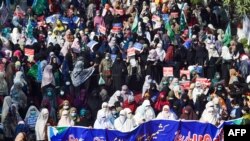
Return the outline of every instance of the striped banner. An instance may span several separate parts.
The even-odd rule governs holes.
[[[117,23],[113,24],[113,26],[111,30],[111,32],[115,33],[119,33],[122,29],[122,24],[120,23]]]

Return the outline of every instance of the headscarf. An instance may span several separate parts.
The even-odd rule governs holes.
[[[221,57],[225,60],[231,60],[232,58],[232,56],[227,46],[223,46],[222,49]]]
[[[5,73],[4,75],[4,72],[0,72],[0,95],[3,96],[8,95],[8,86],[6,81],[4,77]]]
[[[216,125],[218,122],[217,114],[214,107],[215,106],[213,102],[214,101],[211,101],[206,104],[206,109],[204,110],[200,119],[200,121],[211,123],[211,124]]]
[[[172,45],[168,47],[165,58],[165,61],[172,61],[174,56],[174,45],[173,47]]]
[[[121,110],[119,114],[119,117],[115,119],[114,124],[115,129],[122,132],[123,131],[123,127],[125,126],[123,126],[125,122],[127,117],[126,116],[126,111],[125,110]]]
[[[43,73],[44,69],[46,66],[48,64],[46,60],[44,60],[40,62],[38,66],[37,79],[38,82],[41,82],[43,77]]]
[[[103,102],[101,107],[103,108],[101,109],[97,112],[97,117],[102,117],[100,116],[104,113],[105,116],[108,117],[112,114],[111,113],[108,107],[108,103],[107,102]]]
[[[12,104],[12,100],[10,96],[5,96],[7,97],[4,97],[2,109],[1,119],[1,123],[3,123],[9,111]]]
[[[197,120],[198,118],[192,107],[188,105],[189,106],[184,107],[184,109],[182,115],[181,114],[180,119],[189,120]]]
[[[135,119],[138,125],[139,124],[140,124],[144,122],[145,121],[149,121],[155,118],[155,114],[153,109],[150,104],[150,101],[148,100],[144,100],[141,106],[139,106],[136,110],[135,115]]]
[[[80,53],[81,50],[79,40],[78,38],[75,38],[71,46],[73,52],[78,53]]]
[[[202,88],[201,87],[201,83],[200,82],[196,82],[195,85],[195,87],[192,92],[192,98],[194,103],[196,103],[196,101],[197,97],[203,93],[204,92]]]
[[[46,127],[49,116],[49,112],[48,109],[44,108],[41,110],[41,112],[38,117],[35,127],[36,140],[45,140],[46,138],[45,134],[46,132]]]
[[[55,86],[55,79],[52,72],[52,66],[51,65],[47,65],[44,69],[42,78],[42,82],[41,87],[47,86],[47,85],[51,84]]]
[[[157,46],[157,48],[155,49],[160,61],[163,62],[165,58],[166,54],[164,49],[162,47],[162,43],[158,43]]]
[[[151,77],[152,76],[148,75],[145,77],[145,80],[143,86],[142,93],[142,97],[144,97],[144,95],[149,88],[150,88],[150,84],[154,82]]]
[[[94,128],[97,129],[114,129],[114,126],[113,125],[109,119],[105,114],[106,113],[100,112],[102,113],[98,114],[96,120],[94,124]]]
[[[230,77],[229,84],[233,84],[233,83],[238,81],[237,73],[235,69],[230,69]]]
[[[68,110],[64,110],[63,109],[62,114],[57,126],[73,126],[73,122],[71,122],[71,120],[69,116],[69,111]]]
[[[22,88],[22,84],[19,82],[15,82],[10,91],[10,95],[12,99],[13,103],[14,103],[21,107],[22,108],[26,108],[27,104],[27,97],[23,91]]]
[[[124,101],[119,101],[119,99],[121,96],[121,92],[122,91],[118,90],[110,97],[108,104],[108,105],[115,106],[115,103],[118,102],[122,102]]]
[[[159,58],[157,54],[157,51],[155,49],[151,49],[149,52],[149,54],[147,60],[148,61],[157,61]]]
[[[27,85],[27,83],[24,78],[24,73],[21,71],[17,71],[19,72],[16,72],[14,80],[14,83],[21,83],[22,87],[23,86]]]
[[[87,80],[93,73],[95,69],[94,67],[90,67],[86,69],[84,69],[84,63],[81,61],[77,61],[73,70],[71,74],[71,79],[74,86],[77,87],[79,86]]]
[[[15,44],[17,44],[21,37],[21,35],[18,30],[18,28],[14,27],[16,28],[13,28],[11,35],[10,33],[12,43]]]
[[[124,110],[126,113],[126,118],[127,118],[124,124],[123,125],[123,132],[130,132],[131,131],[137,126],[133,115],[131,109],[127,108],[124,109]]]
[[[24,121],[25,121],[28,126],[29,124],[29,127],[34,129],[35,128],[35,124],[40,113],[40,112],[36,107],[32,105],[32,107],[31,105],[26,113],[26,115]]]
[[[162,111],[158,114],[156,118],[158,119],[171,120],[176,120],[177,118],[176,114],[170,110],[170,109],[169,105],[165,105],[164,107],[163,105]]]

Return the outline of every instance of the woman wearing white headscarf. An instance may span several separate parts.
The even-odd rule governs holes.
[[[170,109],[169,105],[165,105],[164,107],[163,105],[162,111],[157,115],[156,119],[160,119],[171,120],[176,120],[177,118],[176,114],[170,110]]]
[[[40,112],[36,107],[32,105],[33,106],[30,106],[27,112],[24,120],[27,125],[29,126],[30,130],[34,131],[36,122],[37,122],[38,117],[40,113]]]
[[[52,65],[47,65],[44,69],[42,79],[41,89],[42,88],[45,86],[49,85],[50,84],[54,86],[55,86],[55,79],[53,75],[52,68],[53,68]]]
[[[127,117],[126,116],[126,111],[125,110],[121,110],[119,114],[119,117],[114,120],[114,126],[116,130],[123,132],[124,131],[123,127],[124,129],[124,125]]]
[[[24,73],[21,71],[17,71],[19,72],[16,72],[14,79],[14,83],[18,82],[22,84],[22,87],[27,85],[27,83],[25,79],[24,78]]]
[[[147,75],[145,78],[145,80],[143,86],[142,93],[142,97],[144,97],[144,95],[150,87],[151,82],[152,83],[157,83],[153,80],[152,79],[150,75]]]
[[[79,60],[80,61],[77,61],[71,74],[71,79],[74,86],[77,87],[84,83],[93,73],[95,69],[94,66],[90,67],[86,69],[84,68],[84,64],[83,62]]]
[[[163,46],[162,43],[158,43],[157,46],[157,48],[155,49],[160,61],[163,62],[165,58],[166,54],[165,50],[161,47]]]
[[[94,124],[94,128],[97,129],[114,129],[114,126],[113,125],[107,116],[106,116],[104,112],[101,112],[101,113],[97,115],[97,118]]]
[[[103,113],[107,116],[105,117],[110,117],[111,116],[111,112],[108,107],[108,103],[107,102],[103,102],[102,105],[102,107],[99,111],[98,109],[97,116],[97,117],[101,117],[99,116]]]
[[[121,102],[122,104],[123,100],[120,98],[122,98],[121,95],[121,91],[119,90],[117,90],[110,98],[108,102],[108,105],[110,105],[114,106],[116,102]]]
[[[49,116],[49,112],[48,109],[44,108],[41,111],[41,112],[38,117],[35,127],[36,140],[39,141],[45,141],[46,139],[46,134],[47,124]]]
[[[19,32],[17,27],[16,27],[14,28],[13,29],[11,35],[10,33],[12,43],[15,44],[17,44],[20,39],[21,39],[21,35],[20,32]]]
[[[197,97],[204,93],[204,90],[203,90],[200,82],[196,82],[195,85],[195,86],[192,92],[192,99],[195,105]]]
[[[70,117],[69,112],[68,110],[64,110],[63,109],[62,114],[57,126],[72,126],[75,124],[73,123],[75,122],[71,121]]]
[[[224,79],[226,84],[229,82],[229,76],[230,78],[229,74],[229,70],[231,65],[232,57],[231,53],[230,52],[228,47],[227,46],[223,46],[222,49],[221,58],[222,56],[222,63],[221,67],[222,73],[222,79]]]
[[[227,46],[223,46],[222,49],[221,57],[225,60],[231,60],[232,58],[232,56],[230,52],[228,47]]]
[[[126,118],[127,118],[124,124],[123,125],[123,132],[129,132],[136,128],[137,126],[137,124],[136,123],[133,115],[131,109],[127,108],[124,109],[124,110],[126,113]]]
[[[144,100],[141,106],[139,106],[136,110],[134,118],[135,118],[137,124],[139,125],[143,123],[144,122],[150,121],[151,120],[155,118],[155,113],[153,109],[150,104],[150,101],[148,100]]]
[[[200,120],[201,121],[213,124],[214,125],[218,125],[219,121],[217,117],[217,115],[218,115],[216,110],[215,107],[214,103],[215,102],[211,101],[206,104],[206,108],[203,112],[201,117]]]

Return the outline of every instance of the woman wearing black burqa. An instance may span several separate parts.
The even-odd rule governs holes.
[[[205,49],[205,44],[203,43],[199,43],[197,47],[196,48],[195,62],[196,61],[195,63],[201,66],[205,66],[203,65],[205,64],[207,59],[208,59],[208,52],[206,48]]]
[[[125,81],[127,73],[127,67],[125,63],[122,59],[121,55],[119,55],[121,54],[117,55],[116,59],[113,65],[112,66],[111,71],[112,69],[112,87],[113,91],[115,91],[121,89],[122,85],[126,84],[125,83]]]

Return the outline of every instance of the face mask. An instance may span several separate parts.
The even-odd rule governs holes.
[[[127,118],[132,118],[132,113],[128,113]]]
[[[31,115],[35,115],[36,113],[36,111],[31,111],[30,113]]]
[[[67,105],[63,106],[63,110],[64,108],[66,110],[70,108],[68,107],[70,106]]]
[[[47,94],[49,96],[53,95],[51,94],[53,93],[49,91]]]
[[[60,95],[63,96],[64,95],[64,91],[60,91]]]
[[[113,116],[114,115],[117,113],[114,109],[112,112]]]
[[[110,59],[108,58],[110,57],[105,57],[106,60]]]
[[[74,117],[78,114],[75,113],[71,113],[71,116]]]
[[[163,85],[167,85],[168,84],[165,80],[165,82],[163,82]]]
[[[218,87],[218,91],[221,91],[223,89],[220,87]]]
[[[217,74],[216,79],[220,79],[220,76],[218,75]]]
[[[68,82],[67,80],[66,85],[69,86],[70,84],[69,80]]]

